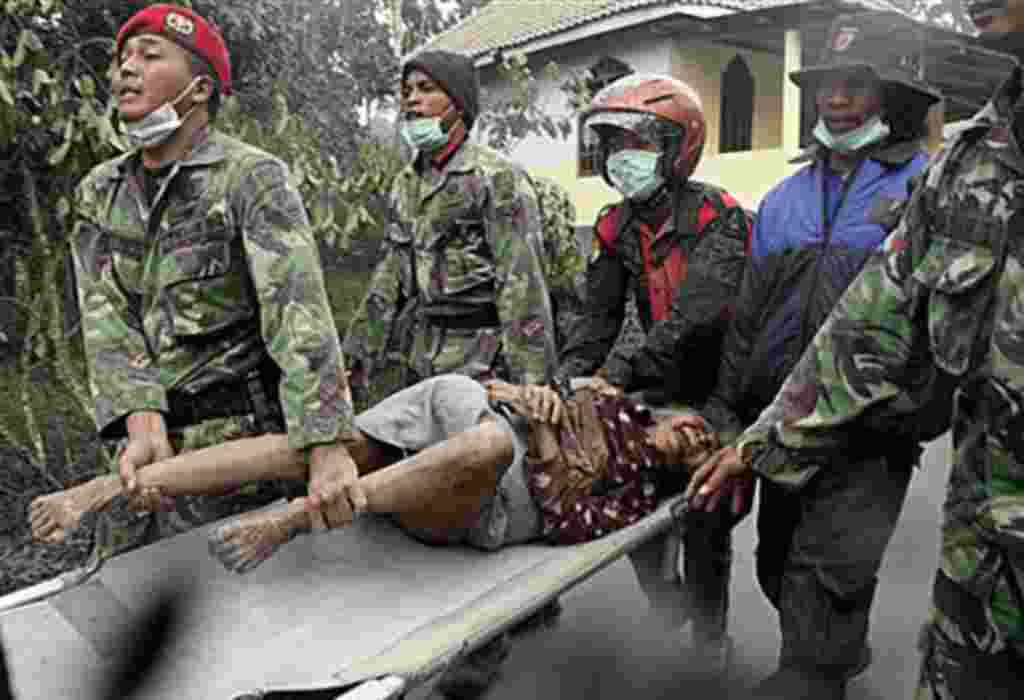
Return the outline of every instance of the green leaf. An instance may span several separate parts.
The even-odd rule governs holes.
[[[5,79],[0,79],[0,98],[10,106],[15,107],[15,100]]]
[[[16,48],[14,55],[12,58],[12,67],[19,68],[24,62],[27,56],[28,49],[27,42],[27,35],[30,33],[29,30],[22,30]]]
[[[278,137],[282,136],[288,127],[291,117],[290,113],[286,110],[281,112],[275,125],[274,131],[274,135]]]
[[[36,68],[33,72],[32,94],[38,94],[42,86],[54,84],[56,81],[44,70],[40,68]]]
[[[94,81],[91,76],[85,75],[86,76],[81,76],[74,81],[75,86],[80,94],[84,97],[89,98],[95,97],[96,91],[96,86]]]
[[[65,196],[62,196],[58,201],[56,210],[58,218],[63,221],[66,221],[70,215],[71,211],[71,207],[69,199]]]
[[[47,161],[50,166],[55,167],[61,164],[67,156],[73,143],[74,127],[74,119],[69,119],[65,127],[63,139],[61,144],[49,155]]]

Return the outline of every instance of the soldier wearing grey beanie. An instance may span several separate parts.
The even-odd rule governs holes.
[[[462,114],[467,131],[471,129],[480,110],[480,86],[475,64],[472,58],[459,53],[442,50],[424,50],[408,58],[402,66],[402,81],[413,71],[418,69],[430,76],[444,91]]]

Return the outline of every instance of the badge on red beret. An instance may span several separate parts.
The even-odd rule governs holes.
[[[167,29],[184,37],[191,38],[195,33],[195,24],[189,17],[177,12],[168,12],[165,17],[164,22]]]
[[[218,31],[204,19],[187,8],[165,3],[160,3],[149,6],[133,15],[120,29],[116,41],[116,52],[120,53],[123,44],[130,36],[140,33],[147,33],[162,36],[192,51],[207,61],[212,67],[220,82],[223,94],[231,94],[230,57],[223,39]]]

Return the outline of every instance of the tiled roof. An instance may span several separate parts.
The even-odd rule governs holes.
[[[464,52],[476,56],[504,47],[515,46],[537,38],[555,34],[598,20],[639,9],[678,5],[680,9],[695,6],[719,7],[724,9],[739,10],[750,4],[749,0],[510,0],[493,0],[467,19],[432,40],[430,47]]]
[[[766,9],[799,4],[808,4],[816,0],[493,0],[455,27],[436,37],[428,44],[432,47],[464,52],[476,57],[501,48],[514,47],[539,38],[554,35],[593,22],[614,16],[644,9],[676,8],[685,15],[687,8],[714,8],[739,12]],[[900,11],[888,0],[851,0],[849,4],[876,10]]]
[[[845,4],[853,6],[859,6],[867,10],[885,11],[906,14],[897,4],[888,0],[847,0]],[[815,0],[751,0],[747,4],[749,10],[758,10],[802,4],[811,4]]]

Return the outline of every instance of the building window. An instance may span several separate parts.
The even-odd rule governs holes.
[[[754,100],[754,81],[746,62],[738,54],[728,65],[722,75],[722,94],[720,116],[719,143],[719,153],[725,153],[752,150],[752,123]]]
[[[604,56],[589,67],[585,81],[587,92],[592,96],[596,94],[604,87],[627,75],[635,72],[631,66],[624,62],[609,56]],[[578,177],[587,177],[597,175],[596,161],[598,150],[598,141],[593,133],[584,133],[584,129],[578,129],[578,160]]]

